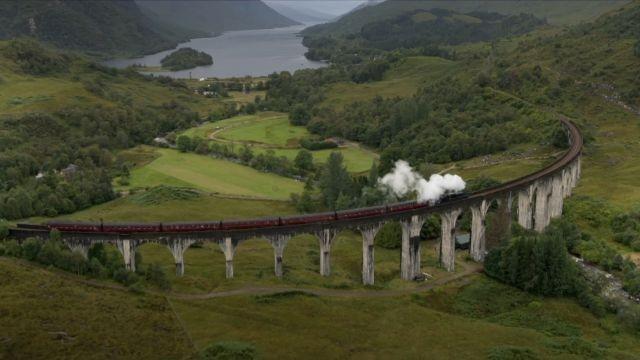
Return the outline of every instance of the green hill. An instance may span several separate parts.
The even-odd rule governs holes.
[[[241,30],[275,28],[300,24],[277,12],[259,0],[229,1],[204,1],[174,0],[160,1],[136,0],[136,2],[145,13],[151,17],[164,22],[208,33],[219,33],[231,30]]]
[[[80,56],[49,49],[32,40],[14,40],[0,43],[0,158],[0,218],[14,219],[26,216],[67,213],[112,199],[111,179],[123,167],[115,162],[114,151],[143,143],[151,143],[155,137],[177,129],[189,128],[199,121],[200,117],[222,106],[218,101],[194,95],[183,83],[166,78],[147,78],[132,70],[120,71],[103,67],[91,62]],[[60,170],[70,167],[72,175],[65,177],[59,176]],[[37,176],[40,172],[45,180],[39,181]]]
[[[202,34],[195,31],[181,29],[174,25],[164,25],[154,21],[143,14],[133,0],[113,1],[82,1],[64,0],[56,1],[23,0],[19,1],[0,1],[0,39],[8,39],[24,36],[33,37],[61,48],[105,55],[127,55],[153,53],[174,47],[177,43]]]
[[[393,1],[389,0],[375,6],[367,6],[346,15],[334,22],[315,26],[305,29],[304,35],[329,35],[357,33],[367,23],[389,19],[410,11],[421,10],[427,10],[438,8],[464,13],[479,11],[488,12],[495,12],[508,15],[524,13],[547,19],[549,23],[558,25],[573,24],[593,19],[610,10],[618,8],[629,1],[625,0],[579,1],[529,1],[525,0],[517,1],[482,0],[458,1],[439,1],[429,0],[421,1],[401,0]]]
[[[427,55],[436,55],[444,57],[451,57],[442,46],[493,40],[510,36],[521,35],[546,24],[546,21],[529,14],[507,15],[485,12],[470,12],[465,14],[445,9],[433,9],[428,11],[424,10],[416,10],[407,12],[392,18],[371,22],[362,26],[361,30],[357,33],[346,36],[313,36],[305,37],[304,44],[310,48],[306,55],[309,59],[318,60],[328,60],[334,63],[347,61],[370,54],[375,56],[378,49],[387,51],[404,48],[421,48],[421,53]]]

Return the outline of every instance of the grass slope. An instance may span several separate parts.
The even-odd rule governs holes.
[[[215,122],[206,123],[200,126],[186,130],[183,134],[192,137],[199,137],[223,143],[233,143],[238,152],[244,144],[249,145],[256,154],[265,152],[272,149],[277,156],[284,156],[293,161],[301,149],[299,144],[300,140],[310,136],[309,132],[303,127],[290,125],[287,114],[272,112],[264,112],[253,115],[243,115]],[[312,151],[314,162],[323,164],[333,151],[341,152],[348,170],[355,173],[359,173],[368,171],[376,158],[378,154],[352,143],[335,149]]]
[[[84,60],[78,59],[73,62],[69,72],[50,75],[34,76],[23,73],[13,61],[0,55],[0,115],[17,115],[30,112],[54,112],[71,107],[89,107],[98,105],[113,106],[121,106],[117,97],[99,96],[88,90],[86,84],[98,81],[102,83],[107,91],[120,97],[131,98],[132,104],[153,107],[172,102],[177,102],[187,105],[202,116],[206,116],[210,112],[221,107],[222,103],[217,100],[194,95],[186,89],[174,89],[160,84],[135,77],[123,76],[112,77],[90,68],[89,64]],[[0,41],[0,54],[6,49],[8,42]]]
[[[31,266],[26,266],[19,261],[1,257],[0,262],[0,315],[0,359],[57,359],[80,358],[105,359],[116,358],[120,359],[181,358],[192,352],[191,344],[166,300],[162,297],[150,295],[137,295],[117,290],[102,289],[80,283],[76,280],[69,280],[66,275]]]
[[[291,193],[296,193],[302,190],[303,184],[294,180],[267,173],[263,173],[248,167],[206,156],[180,152],[172,149],[157,149],[158,157],[150,163],[132,171],[130,185],[125,188],[145,188],[160,185],[185,186],[192,187],[213,193],[261,198],[278,199],[283,200],[288,199]]]
[[[359,84],[351,82],[343,82],[330,85],[326,92],[326,98],[321,105],[336,108],[342,108],[356,101],[365,101],[370,100],[377,96],[386,97],[410,97],[422,86],[452,74],[460,67],[458,63],[438,57],[417,56],[415,57],[408,57],[401,60],[386,72],[382,81]]]
[[[198,348],[212,341],[225,340],[240,340],[254,343],[266,359],[327,358],[364,358],[447,359],[457,358],[472,359],[486,359],[490,353],[513,346],[532,352],[535,358],[553,359],[580,358],[605,358],[632,359],[640,348],[638,340],[631,334],[607,327],[573,302],[559,299],[543,300],[479,277],[469,286],[456,285],[422,295],[387,298],[373,298],[357,299],[298,296],[249,297],[243,296],[204,300],[178,300],[172,301],[176,310],[185,321],[187,329]]]
[[[230,197],[223,197],[207,194],[202,194],[198,197],[187,200],[170,200],[151,205],[147,205],[135,200],[134,196],[123,197],[107,203],[98,205],[60,218],[93,221],[98,221],[102,218],[106,221],[120,221],[125,222],[134,219],[147,222],[162,221],[207,221],[224,219],[265,217],[277,214],[291,214],[296,212],[288,202],[268,200],[261,200],[241,199]],[[32,223],[43,219],[33,218]]]

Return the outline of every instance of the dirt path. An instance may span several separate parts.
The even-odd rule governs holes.
[[[393,297],[415,293],[418,293],[461,280],[466,279],[472,275],[481,272],[482,268],[481,264],[463,264],[464,271],[431,281],[428,281],[421,285],[415,288],[386,290],[363,289],[351,290],[319,288],[281,287],[282,286],[266,287],[258,287],[254,286],[222,291],[215,291],[204,294],[185,294],[173,293],[166,295],[171,298],[185,300],[199,300],[246,295],[266,295],[284,292],[295,291],[317,296],[343,298],[376,298]]]

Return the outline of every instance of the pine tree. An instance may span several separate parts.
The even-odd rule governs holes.
[[[324,205],[332,209],[336,209],[336,203],[340,194],[344,194],[344,196],[351,196],[352,185],[352,180],[343,163],[343,157],[341,153],[337,152],[332,152],[329,157],[321,174],[319,184]]]

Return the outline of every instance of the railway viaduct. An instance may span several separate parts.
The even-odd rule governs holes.
[[[560,118],[567,134],[570,147],[563,155],[541,170],[501,185],[471,194],[467,197],[397,213],[371,216],[348,220],[322,221],[301,225],[263,227],[229,231],[193,232],[116,234],[112,233],[61,233],[62,241],[72,249],[87,256],[89,248],[96,243],[108,243],[117,246],[128,269],[135,270],[135,251],[141,245],[147,243],[158,243],[166,245],[174,256],[177,275],[183,275],[185,270],[184,253],[195,242],[216,242],[226,257],[226,278],[233,278],[234,272],[233,260],[237,246],[243,241],[253,238],[264,238],[273,246],[275,275],[279,277],[283,276],[283,259],[284,249],[293,236],[304,233],[313,233],[317,237],[320,249],[320,274],[328,277],[331,272],[331,247],[339,231],[347,229],[360,231],[362,238],[362,282],[368,285],[374,284],[374,243],[376,235],[384,224],[391,221],[399,221],[402,229],[401,264],[401,278],[412,281],[420,272],[420,231],[428,216],[436,214],[441,217],[440,263],[448,272],[455,269],[455,233],[457,221],[463,210],[470,210],[472,219],[471,227],[470,254],[475,261],[483,261],[486,252],[485,219],[490,207],[495,201],[511,219],[512,205],[517,202],[517,221],[522,227],[540,232],[549,224],[551,219],[561,216],[564,198],[570,196],[580,177],[583,139],[577,127],[570,120]],[[49,238],[49,231],[23,228],[10,229],[11,236],[20,239],[30,237]]]

